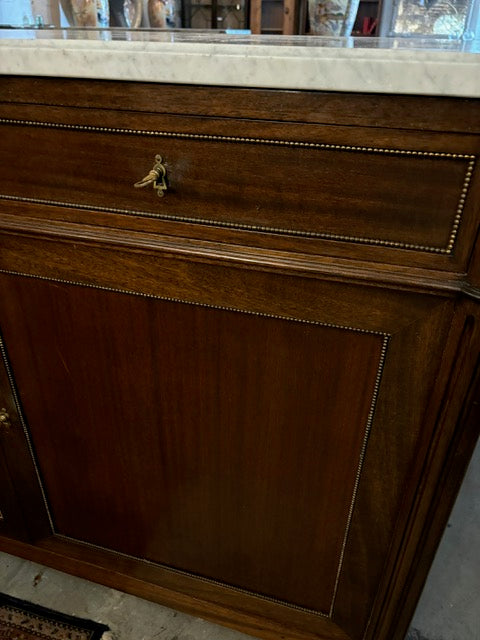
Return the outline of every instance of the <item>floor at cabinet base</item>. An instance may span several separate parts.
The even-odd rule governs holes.
[[[167,608],[85,580],[71,576],[37,564],[0,552],[0,591],[49,608],[54,608],[68,615],[92,618],[110,627],[113,637],[117,640],[154,640],[252,640],[249,636]]]

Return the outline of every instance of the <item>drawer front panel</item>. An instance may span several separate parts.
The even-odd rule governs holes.
[[[451,253],[461,220],[475,159],[473,155],[353,146],[304,141],[274,140],[210,135],[37,123],[23,124],[3,122],[2,132],[5,163],[0,180],[0,197],[51,202],[108,211],[153,216],[190,222],[311,238],[322,238],[439,253]],[[168,188],[165,197],[158,198],[153,188],[136,189],[132,186],[152,169],[156,153],[162,156],[166,167]]]

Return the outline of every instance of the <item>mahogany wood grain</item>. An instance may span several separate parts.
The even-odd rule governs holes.
[[[480,124],[478,116],[478,103],[475,99],[459,98],[371,94],[288,90],[246,89],[230,87],[182,86],[177,85],[93,80],[4,76],[2,80],[2,91],[0,102],[21,104],[97,108],[107,111],[112,108],[135,112],[214,116],[225,118],[239,118],[363,126],[371,128],[400,126],[406,130],[480,133]]]
[[[475,239],[475,242],[469,257],[469,264],[467,265],[468,277],[468,283],[469,291],[478,301],[480,298],[480,220],[475,228],[472,229],[472,233]],[[474,182],[473,180],[474,194],[477,196],[475,201],[478,202],[478,194],[480,194],[480,180],[476,175]]]
[[[271,140],[353,145],[367,147],[379,147],[430,152],[469,153],[479,153],[478,136],[461,132],[434,132],[427,130],[404,130],[399,122],[394,126],[376,127],[330,124],[290,121],[286,122],[273,119],[227,118],[219,116],[191,115],[186,114],[126,111],[113,107],[109,110],[94,108],[70,108],[53,106],[5,103],[0,102],[0,118],[45,123],[131,129],[151,135],[164,131],[187,134],[231,136],[234,144],[237,137]],[[280,105],[282,96],[277,94],[276,98]],[[157,135],[161,140],[163,135]]]
[[[104,242],[108,239],[115,244],[155,248],[159,250],[166,247],[180,253],[200,253],[229,261],[252,261],[284,270],[321,273],[327,277],[338,279],[366,280],[378,286],[407,284],[425,292],[434,290],[459,291],[474,287],[466,273],[469,256],[461,256],[473,240],[463,227],[460,232],[465,238],[451,255],[435,254],[351,243],[288,237],[277,235],[204,226],[199,234],[199,227],[187,223],[110,213],[85,211],[69,207],[20,202],[0,199],[0,226],[4,230],[46,237],[60,237],[73,234],[79,239],[94,238],[100,231]]]
[[[432,298],[385,291],[342,286],[316,280],[274,276],[250,270],[243,275],[243,270],[213,269],[206,264],[197,263],[186,278],[181,275],[190,262],[182,264],[175,260],[170,266],[166,256],[161,261],[149,262],[148,254],[138,255],[137,266],[133,266],[133,255],[128,254],[128,262],[120,263],[110,250],[110,267],[103,263],[101,280],[96,276],[96,285],[118,286],[128,278],[131,282],[130,289],[138,286],[133,278],[140,268],[143,274],[141,291],[146,292],[147,274],[155,264],[154,290],[165,295],[174,291],[182,298],[233,307],[276,314],[287,309],[297,317],[329,322],[355,318],[358,329],[383,330],[393,334],[383,375],[388,395],[380,394],[376,412],[384,429],[375,432],[376,419],[370,436],[368,453],[372,460],[372,467],[365,466],[364,477],[372,473],[378,486],[375,494],[370,483],[360,484],[357,504],[366,501],[357,534],[351,535],[345,561],[349,568],[341,582],[335,612],[346,627],[342,617],[347,601],[355,602],[356,611],[350,603],[348,621],[356,626],[351,636],[356,638],[366,620],[385,558],[380,550],[389,548],[389,533],[397,517],[398,503],[393,500],[395,486],[399,496],[415,451],[415,440],[419,434],[411,427],[419,422],[421,409],[429,396],[438,363],[427,354],[442,352],[431,343],[442,345],[449,322],[446,303]],[[60,265],[55,258],[57,276],[78,281],[86,281],[99,271],[94,249],[75,243],[71,253],[64,244],[59,247],[58,257],[63,256],[70,273],[60,271]],[[10,277],[15,295],[7,289],[3,294],[12,301],[9,306],[13,311],[19,305],[12,302],[24,286],[33,293],[24,296],[25,303],[34,307],[27,313],[15,312],[16,320],[7,321],[12,339],[22,334],[21,327],[37,308],[45,307],[44,313],[48,312],[47,295],[35,301],[35,290],[41,296],[46,285],[29,279],[21,280]],[[52,242],[47,243],[49,259],[39,257],[40,240],[29,246],[19,244],[16,253],[38,263],[52,262]],[[379,527],[377,535],[368,539],[375,542],[373,554],[365,548],[365,535],[362,529],[371,531],[374,524]],[[34,321],[32,328],[51,327],[52,322],[44,318]],[[376,501],[389,505],[381,519],[375,507]],[[49,424],[50,420],[34,414],[32,424]],[[395,449],[397,461],[394,465],[399,475],[394,480],[390,472]],[[78,305],[88,314],[103,305]],[[384,430],[393,412],[396,417],[395,428]],[[87,526],[88,519],[84,513],[75,526]],[[29,356],[28,349],[22,347],[25,372]],[[72,322],[58,318],[59,326],[72,328]],[[60,344],[58,337],[51,337],[45,344]],[[397,388],[402,397],[394,399],[391,388]],[[400,422],[399,405],[403,407],[405,424]],[[417,375],[413,379],[407,361],[411,363]],[[71,370],[70,362],[76,360],[71,354],[65,364]],[[357,584],[360,578],[363,582],[360,599]],[[52,291],[58,296],[60,285],[54,285]],[[388,470],[379,474],[379,465],[385,465]],[[124,314],[111,313],[108,316],[124,318]],[[357,562],[362,557],[369,558],[367,564]],[[19,386],[29,385],[26,375]],[[380,476],[385,478],[386,485],[378,484]],[[61,316],[62,304],[54,307]],[[58,363],[57,372],[63,371],[63,363]],[[135,368],[135,381],[142,376]],[[15,245],[9,237],[7,246],[11,248]],[[207,281],[214,285],[209,295]],[[134,298],[135,309],[139,309],[139,300]],[[102,389],[98,380],[93,387]],[[119,391],[119,399],[127,394]],[[369,573],[365,575],[365,566],[369,566]],[[203,271],[203,283],[198,279]],[[98,344],[94,352],[102,351]],[[138,536],[141,541],[149,536]],[[188,287],[183,294],[181,287]],[[112,424],[119,421],[110,418]],[[116,297],[122,294],[107,294]],[[144,368],[151,371],[151,365]],[[353,520],[352,527],[358,527]]]
[[[5,172],[2,194],[53,200],[106,207],[112,210],[103,224],[148,228],[163,222],[137,214],[173,216],[179,221],[168,220],[164,226],[168,233],[223,240],[230,237],[238,244],[342,256],[371,256],[374,261],[464,270],[479,226],[474,205],[480,191],[479,171],[475,171],[467,192],[459,227],[455,220],[469,160],[437,157],[388,155],[372,153],[253,145],[232,142],[159,139],[146,135],[133,136],[136,151],[118,151],[131,143],[131,136],[32,128],[12,127],[10,172]],[[91,109],[74,109],[6,104],[0,105],[0,117],[60,124],[133,129],[226,136],[236,132],[243,137],[313,143],[453,154],[478,155],[479,137],[375,128],[374,137],[368,128],[271,123],[214,118],[195,118]],[[179,151],[169,169],[170,194],[159,200],[152,189],[145,191],[133,190],[133,182],[150,170],[155,154],[172,144]],[[61,146],[54,157],[44,152],[45,145],[37,142],[32,153],[26,154],[21,141],[51,135],[73,143]],[[22,172],[22,162],[30,163],[29,178],[13,188],[18,170]],[[337,240],[301,236],[312,232],[338,235]],[[2,210],[14,210],[15,202],[0,199]],[[435,253],[445,251],[455,232],[457,236],[451,254]],[[105,137],[113,147],[98,149],[97,142]],[[93,220],[89,210],[77,213],[86,221]],[[263,170],[269,161],[276,163],[276,172]],[[121,210],[131,213],[123,223],[118,220]],[[57,207],[56,216],[70,215],[64,207]],[[425,182],[416,179],[429,166]],[[190,224],[185,220],[206,220],[206,224]],[[385,243],[400,241],[399,247],[381,246]],[[247,230],[233,230],[230,225],[244,225]],[[401,247],[414,241],[414,251]],[[332,166],[330,159],[339,157],[342,162]],[[302,160],[314,160],[314,164],[298,164]],[[265,228],[279,229],[266,235]],[[258,232],[248,227],[259,224]],[[45,171],[39,171],[35,158]],[[327,164],[318,164],[319,157]],[[320,186],[320,198],[315,190]],[[302,196],[297,204],[299,189]]]
[[[21,509],[19,507],[19,500],[14,487],[8,474],[3,450],[4,444],[0,449],[0,535],[5,535],[10,536],[19,540],[28,540],[27,532]]]
[[[102,242],[98,234],[89,240],[75,236],[56,238],[18,234],[1,234],[0,269],[50,279],[57,279],[169,298],[265,313],[347,326],[351,326],[354,319],[356,328],[390,333],[427,315],[451,294],[445,293],[438,298],[380,287],[367,283],[363,286],[326,279],[312,271],[302,275],[298,268],[294,270],[270,268],[252,261],[239,263],[197,255],[192,251],[182,255],[164,246],[158,250],[148,247],[119,245],[112,242]]]
[[[15,535],[22,540],[31,541],[42,537],[50,533],[50,528],[30,451],[28,449],[21,420],[17,410],[15,395],[16,389],[12,388],[8,373],[4,363],[3,355],[8,355],[8,349],[0,333],[0,408],[5,408],[9,416],[10,426],[6,428],[0,428],[0,477],[2,481],[0,485],[0,509],[5,517],[5,521],[0,523],[0,533]],[[24,509],[28,504],[28,514]],[[2,312],[5,307],[2,300]]]
[[[192,306],[76,287],[1,276],[1,295],[7,310],[3,318],[3,329],[46,488],[57,533],[188,571],[328,614],[334,588],[382,350],[382,336],[347,330]]]
[[[235,226],[266,232],[271,230],[288,235],[330,235],[370,242],[394,242],[447,250],[469,163],[467,159],[403,155],[343,149],[316,149],[215,140],[198,140],[146,137],[135,135],[5,125],[1,128],[4,165],[0,179],[1,195],[48,200],[93,208],[104,207],[208,223],[212,225]],[[132,184],[150,172],[157,152],[161,154],[167,169],[168,190],[165,198],[158,198],[152,189],[134,190]],[[23,170],[30,178],[26,181],[18,182],[18,175]],[[231,135],[238,135],[241,130],[231,123]],[[182,123],[179,129],[194,129],[194,124]],[[168,127],[167,123],[158,122],[154,129]],[[265,135],[263,127],[258,133],[260,139]],[[59,151],[52,155],[50,144]]]
[[[108,586],[130,593],[215,622],[266,640],[349,640],[347,634],[327,619],[272,603],[196,579],[177,575],[170,571],[113,554],[107,551],[100,551],[72,541],[66,541],[58,537],[38,541],[36,545],[27,545],[14,539],[0,536],[2,550]]]
[[[424,521],[427,525],[422,529],[419,524],[420,518],[416,521],[416,535],[419,542],[414,561],[409,569],[408,577],[401,594],[395,594],[399,600],[387,603],[392,614],[389,633],[394,639],[402,640],[402,630],[409,624],[422,590],[429,568],[435,557],[436,547],[435,541],[441,538],[449,519],[452,508],[469,462],[480,435],[480,360],[473,360],[480,347],[479,342],[478,319],[475,334],[469,345],[473,358],[469,362],[463,361],[464,368],[460,376],[463,374],[467,364],[469,373],[473,364],[473,376],[465,393],[465,377],[462,381],[463,405],[459,416],[456,420],[452,408],[447,419],[455,428],[449,441],[445,436],[442,443],[443,465],[438,476],[439,480],[434,493],[430,491],[424,502],[431,500]],[[475,313],[474,305],[464,305],[468,309]],[[437,449],[435,453],[439,461],[442,457]],[[473,320],[473,314],[468,320]]]
[[[66,125],[52,128],[3,123],[1,149],[7,159],[0,178],[0,323],[12,376],[0,367],[0,406],[5,402],[13,417],[11,433],[0,435],[1,499],[11,517],[1,527],[0,548],[271,640],[402,640],[478,432],[479,301],[480,291],[479,209],[480,175],[476,167],[466,187],[465,160],[453,154],[479,155],[478,100],[254,90],[53,79],[1,78],[0,118]],[[149,171],[155,152],[166,156],[171,190],[162,201],[152,193],[134,192],[130,184]],[[290,236],[273,231],[229,228],[228,223],[290,226],[291,231],[340,233],[344,240]],[[367,151],[259,144],[191,135],[237,137],[362,147]],[[453,231],[458,232],[451,253],[361,242],[365,235],[442,249]],[[369,152],[371,148],[451,154],[447,157]],[[461,190],[467,188],[459,228],[453,227]],[[98,208],[144,210],[144,216],[102,210]],[[18,410],[22,408],[31,442],[30,452]],[[66,205],[29,202],[23,198],[65,201]],[[151,135],[147,132],[190,134],[188,138]],[[139,130],[131,135],[89,127]],[[155,218],[160,210],[180,220]],[[42,497],[37,472],[46,490]]]

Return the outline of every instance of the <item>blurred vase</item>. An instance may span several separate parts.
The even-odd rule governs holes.
[[[71,26],[80,27],[109,27],[109,5],[108,0],[59,0],[66,18]]]
[[[108,28],[110,20],[109,19],[109,0],[97,0],[97,26],[104,28]]]
[[[350,36],[352,31],[357,13],[360,0],[308,0],[308,7],[310,26],[310,32],[315,35],[328,36]]]
[[[143,9],[143,0],[110,0],[110,18],[111,26],[126,28],[137,28],[141,26]]]
[[[165,0],[148,0],[148,13],[150,25],[151,28],[166,28],[167,24],[167,8]]]

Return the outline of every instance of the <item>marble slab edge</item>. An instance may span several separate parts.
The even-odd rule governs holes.
[[[357,49],[302,46],[167,42],[124,42],[89,40],[0,40],[0,74],[104,79],[115,80],[281,89],[452,96],[480,98],[480,54],[451,51],[403,49]]]

